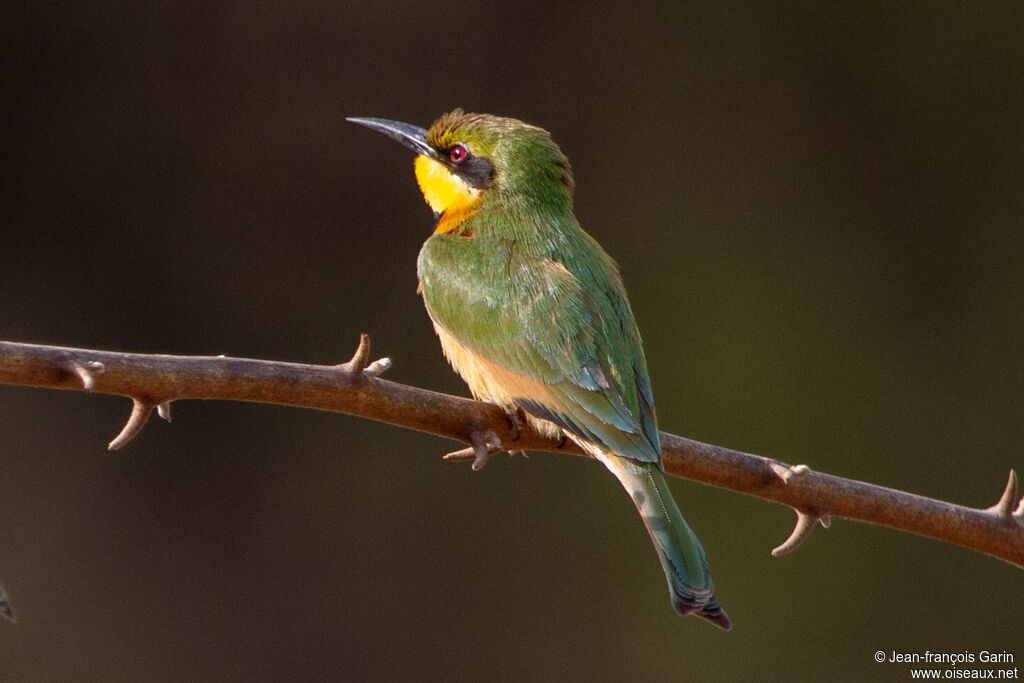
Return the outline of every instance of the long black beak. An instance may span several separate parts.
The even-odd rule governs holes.
[[[347,117],[347,121],[358,124],[387,135],[418,154],[433,158],[440,159],[440,155],[427,142],[427,130],[414,125],[401,122],[377,118]]]

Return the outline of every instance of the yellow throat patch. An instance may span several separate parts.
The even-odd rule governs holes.
[[[433,211],[441,216],[435,229],[435,234],[455,232],[461,222],[471,214],[482,190],[470,186],[457,175],[448,170],[442,163],[423,155],[418,155],[415,160],[415,173],[418,184],[425,199]]]

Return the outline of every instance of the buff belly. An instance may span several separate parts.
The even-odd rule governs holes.
[[[555,400],[546,384],[509,371],[489,361],[458,343],[445,329],[435,323],[434,327],[447,360],[468,385],[474,397],[498,405],[507,411],[514,412],[517,408],[516,398],[528,398],[543,405],[555,405]],[[553,438],[562,438],[562,429],[549,421],[526,414],[528,423],[541,434]]]

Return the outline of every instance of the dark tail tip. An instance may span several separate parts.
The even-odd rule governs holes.
[[[722,609],[716,600],[712,599],[710,603],[704,606],[696,615],[708,621],[718,627],[726,631],[732,630],[732,623],[729,617]]]
[[[732,622],[719,604],[716,598],[712,595],[704,601],[699,601],[692,591],[681,592],[674,586],[672,604],[676,612],[681,615],[694,615],[704,619],[722,629],[728,631],[732,629]]]

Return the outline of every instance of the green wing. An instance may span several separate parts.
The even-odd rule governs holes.
[[[417,262],[423,295],[430,317],[463,346],[499,366],[548,385],[556,399],[553,404],[542,403],[530,396],[516,397],[516,403],[527,412],[557,424],[573,436],[617,454],[645,462],[660,462],[660,447],[648,377],[639,335],[614,263],[589,236],[573,224],[576,234],[534,243],[479,236],[433,235],[424,245]]]

